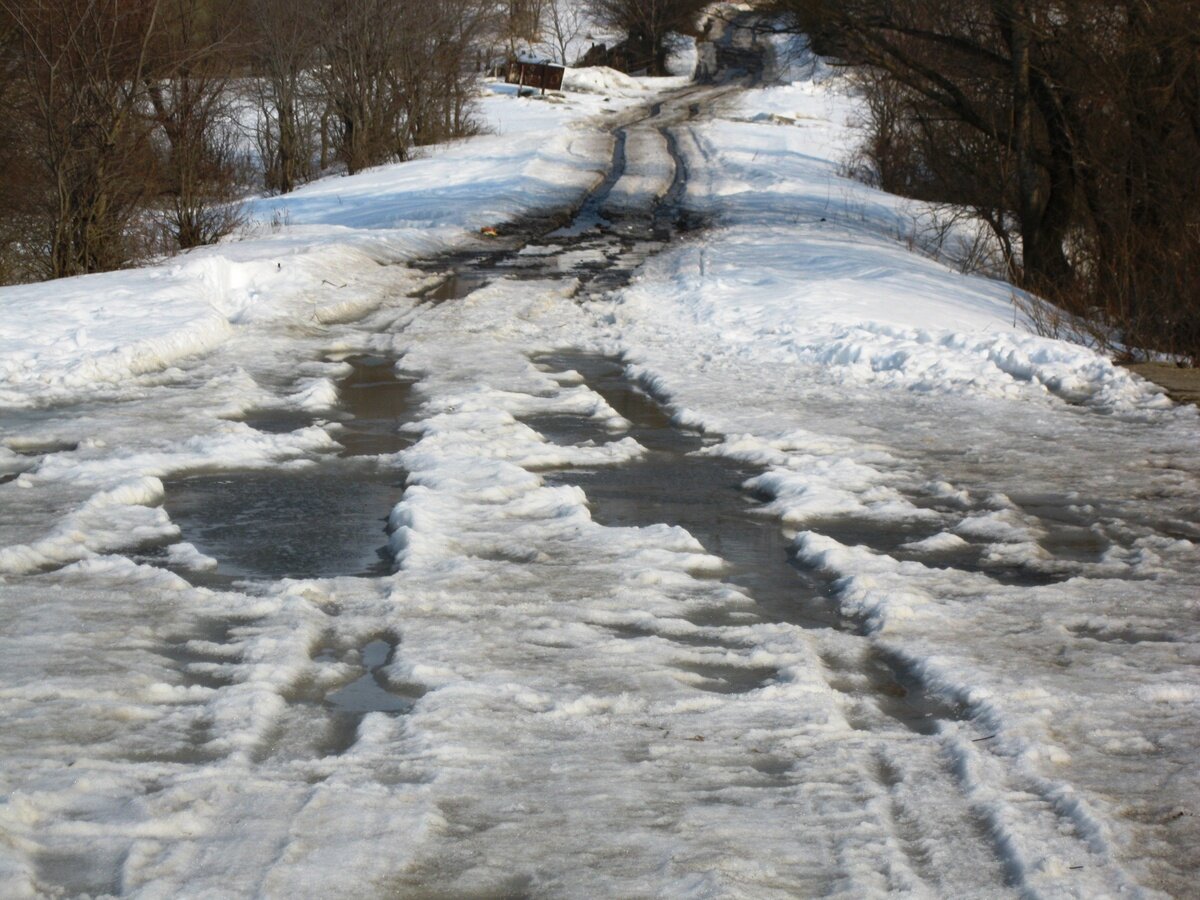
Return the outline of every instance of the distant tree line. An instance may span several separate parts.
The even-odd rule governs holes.
[[[668,74],[667,65],[669,51],[668,40],[672,33],[694,34],[699,14],[711,4],[710,0],[589,0],[588,9],[596,21],[626,35],[624,55],[632,68],[645,69],[649,75],[659,76]]]
[[[556,20],[547,0],[125,0],[0,0],[0,284],[112,270],[154,254],[212,243],[239,225],[239,197],[255,190],[286,193],[333,167],[349,172],[410,156],[414,148],[475,131],[471,110],[476,73],[517,45],[545,41],[554,28],[567,44],[575,38],[574,6],[563,5]]]
[[[812,36],[816,50],[857,67],[869,110],[869,131],[864,153],[883,188],[913,197],[968,206],[988,225],[1007,254],[1011,276],[1072,316],[1092,323],[1092,334],[1133,346],[1200,357],[1200,16],[1192,0],[780,0],[796,28]]]
[[[525,50],[543,53],[562,64],[588,63],[572,58],[572,47],[585,36],[591,24],[621,37],[621,46],[618,52],[606,57],[611,62],[619,59],[627,70],[645,71],[649,75],[666,75],[672,33],[694,34],[699,14],[711,5],[711,0],[508,0],[506,4],[505,29],[510,56]]]

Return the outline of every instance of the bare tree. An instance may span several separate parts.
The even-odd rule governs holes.
[[[146,86],[154,120],[164,143],[160,168],[161,195],[166,204],[165,221],[175,243],[182,249],[212,243],[231,231],[240,221],[240,205],[234,201],[241,192],[240,163],[229,83],[230,60],[225,53],[231,42],[231,25],[210,0],[164,0],[153,71],[147,73]]]
[[[36,214],[36,196],[41,180],[36,161],[30,153],[31,141],[28,126],[26,99],[22,93],[20,42],[15,20],[0,6],[0,284],[16,283],[34,277],[31,239],[39,230]]]
[[[24,111],[29,116],[31,149],[47,185],[43,201],[48,232],[43,266],[52,278],[116,268],[130,259],[129,226],[146,192],[148,130],[141,114],[149,46],[159,12],[159,0],[0,0],[0,4],[17,28]]]
[[[665,75],[668,52],[667,39],[671,32],[693,32],[699,13],[710,4],[705,0],[588,0],[587,7],[598,22],[621,31],[627,35],[629,53],[634,66],[644,65],[653,75]]]
[[[450,0],[432,5],[416,0],[0,0],[0,209],[0,281],[75,274],[113,268],[133,261],[147,246],[137,240],[150,221],[162,221],[176,246],[189,247],[215,240],[236,222],[239,190],[235,96],[250,93],[259,105],[257,133],[267,189],[288,191],[317,174],[334,154],[349,172],[407,156],[412,148],[473,132],[472,101],[483,47],[496,37],[504,8],[497,0]],[[510,10],[510,22],[539,13],[541,0]]]
[[[1190,0],[1100,0],[1086,4],[1035,0],[784,0],[801,29],[815,35],[819,48],[875,73],[864,81],[872,115],[870,150],[886,188],[931,200],[975,207],[1010,249],[1014,271],[1024,283],[1075,314],[1094,318],[1120,342],[1200,357],[1200,131],[1200,21]]]
[[[320,83],[335,124],[333,140],[339,158],[352,173],[387,161],[406,158],[412,146],[445,140],[474,130],[470,114],[473,52],[494,20],[494,8],[477,0],[456,0],[431,7],[417,0],[322,0]]]
[[[878,145],[875,157],[886,188],[920,198],[1013,209],[1020,223],[1025,271],[1031,287],[1064,286],[1072,279],[1063,243],[1071,227],[1077,185],[1070,159],[1070,137],[1059,105],[1050,99],[1028,57],[1030,45],[1027,21],[1004,14],[1009,0],[851,0],[835,6],[822,0],[795,0],[803,28],[834,36],[845,56],[876,71],[865,84],[876,125],[871,139]],[[971,198],[972,186],[983,193]]]
[[[265,185],[268,190],[287,194],[316,174],[318,117],[314,110],[314,71],[317,65],[319,23],[313,0],[247,0],[245,33],[250,47],[254,92],[258,109],[257,137]]]
[[[573,0],[547,0],[544,15],[546,36],[545,40],[552,49],[555,57],[563,65],[571,64],[568,58],[571,45],[582,35],[585,25],[585,19],[582,7]]]
[[[522,51],[535,47],[542,42],[544,12],[550,0],[499,0],[499,21],[501,36],[509,58],[515,57]]]
[[[350,173],[393,159],[405,159],[406,151],[403,98],[393,89],[403,56],[404,5],[396,0],[323,0],[321,7],[321,51],[320,82],[337,126],[334,136],[335,151]]]
[[[435,10],[421,9],[418,0],[406,0],[408,15],[402,41],[402,59],[392,88],[403,100],[406,138],[409,145],[426,145],[473,133],[477,128],[471,114],[471,101],[476,91],[475,71],[478,67],[476,56],[481,46],[485,45],[495,24],[494,9],[486,0],[462,0],[442,4]]]

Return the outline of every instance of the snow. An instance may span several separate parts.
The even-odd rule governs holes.
[[[255,233],[142,270],[0,291],[0,428],[0,562],[0,894],[175,896],[472,896],[1171,896],[1188,892],[1197,863],[1195,742],[1200,738],[1197,415],[1089,350],[1031,335],[1013,311],[1010,285],[963,275],[904,247],[905,204],[839,175],[856,101],[835,73],[797,64],[788,83],[726,96],[715,114],[674,128],[690,174],[685,203],[706,226],[679,238],[614,295],[577,295],[575,280],[498,279],[463,298],[432,304],[410,294],[430,279],[397,263],[469,244],[478,228],[578,201],[612,151],[592,118],[657,94],[596,72],[587,79],[607,91],[542,102],[494,85],[485,106],[494,134],[432,150],[426,158],[254,201]],[[402,426],[412,446],[359,463],[404,483],[402,501],[377,511],[399,569],[389,577],[280,578],[202,586],[221,562],[170,518],[169,480],[195,473],[334,472],[342,424],[334,418],[351,356],[386,358],[416,382]],[[722,579],[729,562],[679,525],[604,526],[584,489],[554,481],[559,470],[618,471],[656,454],[581,373],[549,371],[538,355],[570,350],[617,355],[678,422],[705,433],[694,459],[729,460],[754,474],[745,487],[793,541],[798,607],[808,595],[838,612],[845,627],[815,627]],[[613,201],[644,206],[670,182],[654,128],[631,130],[631,173]],[[329,698],[363,677],[412,703],[408,712],[348,714]],[[555,443],[537,423],[566,415],[594,437]],[[255,427],[261,411],[298,416],[291,431]]]
[[[606,67],[592,67],[583,69],[567,68],[564,74],[563,90],[572,92],[585,93],[614,94],[629,96],[644,95],[648,89],[640,81],[616,70]]]
[[[681,314],[719,327],[724,341],[773,360],[823,368],[835,379],[939,393],[985,391],[998,396],[1025,394],[1030,387],[1077,402],[1130,409],[1169,404],[1159,390],[1084,348],[1031,335],[1012,305],[1016,289],[1007,284],[953,273],[937,261],[917,256],[893,240],[906,221],[903,201],[837,177],[838,162],[828,154],[849,142],[844,123],[851,101],[835,92],[774,89],[759,92],[803,111],[803,127],[776,127],[744,122],[722,122],[694,134],[689,148],[696,166],[709,165],[720,147],[720,180],[694,201],[698,211],[712,218],[721,235],[658,261],[653,274],[656,302],[664,283],[679,300]],[[765,100],[758,98],[741,105],[744,112],[756,112]]]
[[[567,205],[601,176],[608,139],[587,127],[569,127],[648,92],[639,82],[632,91],[608,74],[579,70],[596,96],[572,96],[565,103],[514,102],[512,85],[492,85],[482,102],[481,114],[494,134],[458,144],[402,166],[385,166],[351,177],[323,179],[286,196],[257,198],[246,205],[250,226],[241,238],[191,252],[148,268],[57,281],[52,290],[41,284],[0,290],[0,403],[12,407],[67,401],[130,376],[166,368],[182,359],[210,351],[229,340],[239,326],[276,319],[329,322],[358,317],[378,305],[394,280],[384,268],[461,245],[472,232],[531,213]]]
[[[626,169],[611,190],[605,205],[605,210],[618,215],[637,211],[645,207],[648,198],[659,199],[670,189],[674,174],[674,168],[671,164],[666,139],[659,131],[651,128],[635,128],[629,130],[625,148],[626,158]]]
[[[871,641],[947,703],[963,705],[965,721],[942,723],[939,740],[969,803],[994,835],[1011,882],[1029,892],[1054,896],[1099,896],[1163,885],[1163,859],[1118,809],[1173,822],[1155,837],[1179,848],[1192,827],[1169,810],[1168,795],[1199,796],[1184,750],[1198,713],[1186,663],[1198,641],[1195,535],[1195,493],[1197,411],[1173,406],[1158,390],[1089,350],[1031,335],[1013,308],[1011,285],[959,274],[898,244],[907,215],[903,202],[838,176],[854,116],[854,96],[823,71],[818,78],[749,93],[727,119],[694,125],[682,143],[694,175],[687,202],[713,226],[650,262],[607,315],[633,373],[665,397],[680,420],[726,437],[709,450],[767,467],[748,487],[772,497],[765,508],[798,530],[795,549],[801,562],[827,576],[842,612],[861,624]],[[1135,607],[1152,616],[1149,632],[1067,624],[1093,614],[1118,622]],[[907,542],[854,545],[827,533],[885,536],[902,525]],[[1153,697],[1175,706],[1169,722],[1150,706]]]

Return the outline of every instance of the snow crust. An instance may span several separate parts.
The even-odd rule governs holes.
[[[592,67],[588,68],[567,68],[564,73],[563,90],[570,92],[625,96],[645,96],[649,89],[642,81],[608,67]]]
[[[667,193],[676,172],[668,152],[666,137],[654,128],[631,128],[628,133],[625,149],[626,157],[626,169],[609,193],[605,203],[606,212],[618,215],[642,210]]]
[[[580,302],[571,281],[498,280],[462,299],[429,304],[409,294],[424,278],[390,263],[460,245],[480,226],[576,199],[612,150],[583,118],[618,100],[521,101],[499,86],[487,106],[496,135],[437,150],[428,159],[311,185],[293,197],[258,200],[262,233],[144,270],[0,292],[3,362],[0,508],[0,895],[259,896],[592,896],[1078,897],[1187,895],[1198,864],[1196,745],[1200,735],[1197,415],[1087,350],[1031,336],[1013,316],[1008,285],[960,275],[896,243],[907,217],[900,201],[838,177],[855,101],[840,80],[815,63],[677,129],[690,176],[686,204],[707,223],[646,264],[626,290]],[[386,514],[398,570],[388,578],[287,579],[196,587],[217,563],[171,521],[164,483],[178,475],[324,467],[342,450],[333,416],[351,356],[391,358],[414,383],[408,449],[364,462],[405,481],[403,499]],[[577,372],[548,372],[538,355],[566,349],[621,356],[631,376],[709,439],[699,453],[734,460],[757,474],[744,486],[794,539],[797,613],[767,610],[723,576],[728,562],[680,526],[603,527],[584,492],[548,477],[556,468],[619,469],[652,453],[626,433],[631,425]],[[408,712],[346,715],[329,699],[362,677],[412,703]],[[567,415],[603,438],[556,444],[537,429],[539,418]],[[814,627],[798,614],[806,597],[834,608],[843,627]],[[262,411],[298,417],[290,430],[254,427]],[[645,143],[633,165],[661,166],[661,145]],[[390,647],[372,671],[367,647]]]
[[[398,166],[386,166],[351,177],[323,179],[287,196],[254,198],[246,208],[251,224],[241,236],[148,268],[0,289],[0,406],[19,407],[66,401],[135,375],[164,369],[181,359],[217,348],[241,326],[269,321],[330,322],[359,317],[379,304],[393,280],[383,268],[461,245],[470,233],[523,215],[567,205],[600,177],[609,139],[582,125],[588,118],[628,103],[628,96],[644,96],[649,88],[616,73],[576,70],[594,95],[573,95],[557,105],[527,99],[514,103],[512,85],[492,85],[482,101],[482,115],[493,135],[444,148],[426,158]]]
[[[725,437],[709,451],[764,468],[746,487],[771,498],[766,507],[794,530],[797,559],[827,577],[830,594],[880,654],[959,716],[937,726],[945,773],[990,836],[1009,880],[1021,892],[1042,896],[1094,896],[1179,890],[1191,861],[1174,870],[1160,853],[1191,841],[1190,811],[1200,788],[1186,761],[1199,710],[1187,683],[1199,638],[1196,528],[1198,455],[1196,410],[1175,407],[1153,386],[1086,349],[1032,335],[1013,307],[1014,287],[955,272],[900,245],[909,215],[903,202],[838,176],[850,142],[855,100],[848,87],[815,61],[797,82],[746,93],[727,119],[695,124],[682,142],[692,176],[687,201],[711,226],[653,260],[607,314],[633,374],[667,400],[677,419]],[[918,801],[910,768],[888,752],[885,782],[895,814],[920,834],[931,803]],[[934,889],[941,895],[967,895],[949,876]]]

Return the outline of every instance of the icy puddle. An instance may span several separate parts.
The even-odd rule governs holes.
[[[427,260],[415,260],[408,263],[408,267],[444,277],[433,284],[418,291],[412,295],[425,303],[436,305],[444,302],[461,299],[495,279],[520,274],[504,263],[515,258],[515,251],[503,249],[493,251],[480,250],[446,254]]]
[[[413,438],[398,431],[401,425],[411,419],[413,380],[399,378],[395,371],[395,360],[378,356],[349,356],[343,360],[352,367],[352,372],[338,383],[339,399],[338,411],[330,417],[317,417],[301,410],[281,409],[262,409],[249,412],[241,420],[257,430],[272,433],[286,433],[332,419],[338,423],[333,435],[344,448],[343,456],[369,456],[391,454],[410,446]]]
[[[653,239],[651,224],[641,219],[620,220],[617,225],[597,217],[591,224],[567,231],[555,232],[526,244],[521,250],[498,253],[449,254],[430,260],[411,263],[412,267],[443,276],[442,280],[416,294],[423,302],[435,304],[462,299],[490,283],[501,279],[538,281],[574,279],[581,289],[595,295],[623,286],[646,259],[663,248],[665,243]]]
[[[684,527],[709,551],[729,563],[732,569],[724,579],[752,595],[766,616],[820,628],[837,624],[837,615],[819,596],[819,586],[791,563],[790,541],[774,518],[754,514],[755,503],[742,489],[743,483],[757,473],[722,457],[696,455],[707,443],[701,434],[674,426],[657,402],[624,377],[623,365],[606,357],[582,354],[558,354],[538,357],[534,362],[556,372],[576,371],[623,416],[634,425],[628,434],[652,451],[639,461],[616,467],[545,473],[547,483],[577,485],[587,493],[594,520],[606,526],[645,526],[662,523]],[[587,419],[564,416],[528,420],[528,424],[552,441],[576,443],[607,438]]]
[[[351,417],[333,437],[345,448],[344,456],[368,456],[393,454],[413,444],[413,438],[400,432],[400,426],[411,420],[415,402],[412,393],[412,381],[400,378],[395,371],[395,359],[375,356],[349,357],[346,362],[353,366],[353,372],[339,383],[340,410]]]
[[[1062,582],[1077,574],[1075,568],[1060,559],[1041,562],[1042,568],[1036,568],[1029,562],[1013,562],[988,557],[993,545],[985,540],[964,541],[961,545],[921,552],[913,548],[913,543],[932,536],[926,523],[887,523],[848,517],[814,517],[806,522],[806,528],[850,547],[865,547],[900,561],[912,561],[925,565],[983,574],[999,585],[1018,587],[1038,587]],[[1047,552],[1088,562],[1096,562],[1107,545],[1098,543],[1094,536],[1082,529],[1057,529],[1041,541]]]
[[[382,670],[391,662],[396,650],[396,643],[379,637],[363,647],[359,655],[359,663],[365,671],[359,678],[349,684],[326,695],[324,701],[326,705],[337,712],[359,717],[369,712],[380,712],[392,714],[408,713],[425,690],[413,685],[398,686],[389,683]],[[317,662],[335,662],[340,659],[336,651],[327,649],[317,654],[314,658]]]
[[[667,140],[676,168],[676,177],[670,191],[662,199],[643,198],[644,204],[635,208],[609,209],[610,194],[627,170],[626,149],[628,138],[626,129],[617,129],[611,166],[605,180],[592,191],[564,225],[543,233],[536,232],[518,247],[469,251],[408,263],[411,267],[444,276],[438,283],[415,294],[423,301],[434,304],[461,299],[497,279],[534,280],[575,279],[580,290],[595,296],[626,285],[634,271],[651,256],[664,248],[676,230],[687,230],[699,225],[699,219],[685,216],[680,206],[684,184],[683,169],[673,137]],[[660,108],[656,107],[651,115],[657,116]]]
[[[361,649],[330,645],[318,650],[312,660],[322,667],[338,667],[360,673],[352,680],[330,689],[312,681],[301,684],[287,694],[288,707],[276,723],[274,731],[256,752],[258,761],[320,759],[344,754],[357,742],[361,723],[366,715],[374,713],[397,716],[409,713],[425,691],[420,685],[394,683],[387,678],[385,670],[396,654],[398,641],[390,636],[380,636],[366,643]]]
[[[184,573],[191,581],[216,585],[239,579],[314,578],[340,576],[382,577],[392,572],[385,530],[386,516],[403,495],[405,478],[403,470],[372,457],[390,455],[410,445],[412,440],[398,430],[411,416],[413,405],[411,383],[395,376],[393,359],[360,355],[346,360],[354,369],[338,386],[341,400],[334,437],[344,448],[339,458],[330,458],[303,467],[196,474],[166,481],[165,508],[188,542],[219,563],[215,572]],[[287,411],[264,411],[247,416],[246,422],[261,430],[282,431],[312,425],[313,418]]]
[[[776,519],[756,511],[758,504],[741,486],[758,472],[725,458],[698,453],[709,443],[702,434],[676,426],[652,397],[625,377],[623,365],[614,359],[590,354],[562,353],[535,357],[536,364],[555,372],[575,371],[633,426],[628,434],[652,452],[634,463],[591,470],[564,470],[543,474],[548,483],[577,485],[586,492],[594,520],[607,526],[681,525],[709,551],[731,565],[723,580],[744,590],[755,602],[754,614],[763,620],[853,633],[856,625],[839,614],[829,596],[825,580],[795,563],[792,541]],[[870,695],[876,708],[906,729],[923,734],[935,734],[938,721],[960,718],[964,711],[938,700],[899,662],[865,646],[861,660],[824,659],[831,687],[850,695]],[[686,668],[705,679],[703,689],[718,693],[744,693],[771,681],[773,670],[708,665]],[[611,440],[584,417],[557,416],[529,418],[526,423],[554,442],[571,443]],[[645,634],[632,628],[626,636],[634,639]],[[719,618],[699,625],[726,624]]]
[[[392,566],[384,532],[385,515],[404,495],[403,471],[379,471],[344,462],[327,462],[302,471],[275,470],[197,475],[165,482],[167,512],[188,541],[206,555],[218,559],[217,575],[253,579],[312,578],[351,575],[376,577],[388,574]]]

